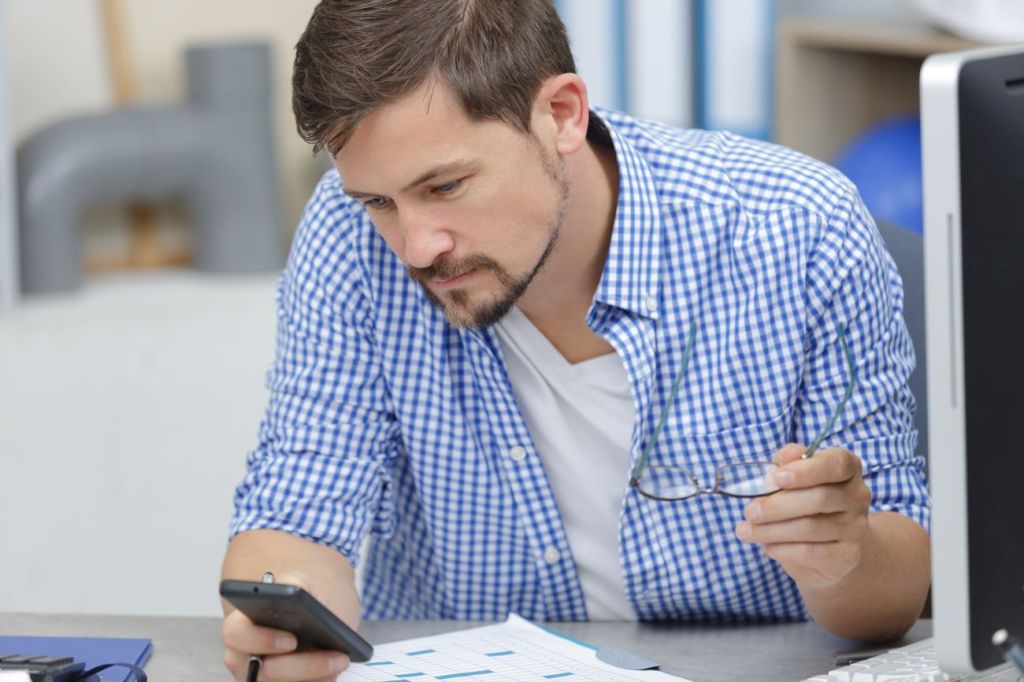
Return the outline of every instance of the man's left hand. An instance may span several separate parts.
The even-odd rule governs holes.
[[[772,459],[781,466],[774,474],[774,481],[782,491],[752,500],[745,509],[746,520],[736,526],[736,535],[741,541],[760,544],[767,555],[776,560],[803,590],[827,590],[840,582],[858,566],[864,556],[869,535],[868,512],[872,493],[863,481],[861,459],[841,447],[822,450],[807,459],[801,459],[805,446],[790,444],[780,449]]]

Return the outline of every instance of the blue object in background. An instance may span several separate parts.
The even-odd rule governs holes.
[[[916,115],[889,120],[874,126],[856,139],[840,153],[835,166],[853,181],[859,190],[868,208],[874,217],[913,231],[919,234],[923,234],[923,212],[920,120]]]

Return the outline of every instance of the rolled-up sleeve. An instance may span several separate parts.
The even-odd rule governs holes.
[[[913,421],[916,405],[907,380],[916,365],[913,346],[904,320],[902,281],[873,221],[852,185],[827,220],[808,262],[807,299],[808,320],[806,368],[795,412],[797,441],[809,444],[826,424],[844,392],[849,372],[837,331],[843,325],[857,380],[849,403],[821,446],[842,446],[858,455],[863,463],[865,481],[873,493],[872,511],[898,511],[930,529],[930,510],[924,470],[924,458],[915,453],[918,437]]]
[[[373,338],[373,311],[365,286],[366,278],[351,246],[358,216],[341,193],[336,175],[326,175],[307,207],[277,291],[277,338],[275,360],[266,380],[271,397],[259,430],[259,445],[247,455],[247,474],[236,490],[229,536],[253,529],[280,530],[335,549],[357,564],[359,545],[369,531],[386,535],[392,531],[392,504],[388,462],[400,449],[400,438]]]

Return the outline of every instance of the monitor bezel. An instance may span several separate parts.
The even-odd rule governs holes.
[[[924,205],[924,230],[928,414],[932,508],[932,549],[934,644],[941,670],[954,673],[973,672],[979,669],[972,649],[969,537],[970,515],[967,476],[967,465],[962,240],[960,89],[962,73],[967,65],[980,60],[1024,55],[1024,46],[1015,45],[935,55],[924,61],[920,77]]]

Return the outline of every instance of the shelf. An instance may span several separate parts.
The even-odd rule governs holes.
[[[935,53],[975,48],[981,45],[920,24],[847,22],[801,19],[787,19],[779,22],[777,30],[775,120],[775,141],[825,161],[833,163],[838,153],[858,135],[876,123],[895,116],[918,113],[919,108],[918,76],[925,57]]]

